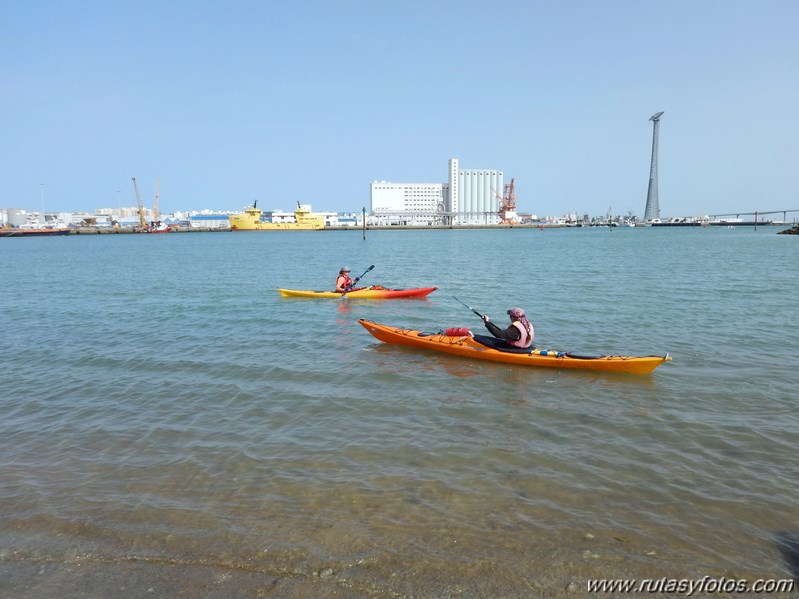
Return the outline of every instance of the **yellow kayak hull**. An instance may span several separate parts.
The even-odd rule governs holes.
[[[431,334],[413,330],[393,327],[376,323],[363,319],[359,319],[360,324],[377,339],[386,343],[400,344],[475,359],[525,366],[617,372],[636,374],[648,374],[665,362],[672,360],[668,354],[661,356],[620,356],[616,355],[598,356],[580,356],[567,352],[545,350],[537,348],[521,353],[501,351],[482,344],[469,336],[459,337],[448,336],[442,333]]]

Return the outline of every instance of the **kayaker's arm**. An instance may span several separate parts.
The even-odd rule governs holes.
[[[353,289],[360,279],[360,277],[356,277],[354,280],[350,280],[348,284],[346,286],[345,291],[349,292],[349,291]]]
[[[486,327],[492,335],[500,339],[513,341],[517,341],[521,338],[521,334],[518,328],[512,325],[506,329],[501,329],[493,323],[489,321],[484,321]]]

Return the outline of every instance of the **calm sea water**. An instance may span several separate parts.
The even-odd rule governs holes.
[[[783,541],[799,538],[797,385],[799,240],[770,227],[742,228],[388,231],[348,232],[116,235],[0,240],[3,282],[0,288],[0,595],[4,597],[555,597],[583,590],[589,578],[791,577],[795,555]],[[483,324],[452,295],[501,321],[507,307],[524,306],[535,325],[537,346],[590,353],[671,354],[674,359],[647,377],[510,367],[380,344],[356,323],[359,318],[426,330]],[[343,263],[357,275],[374,263],[364,282],[392,287],[439,286],[427,300],[309,300],[280,298],[275,287],[329,289]]]

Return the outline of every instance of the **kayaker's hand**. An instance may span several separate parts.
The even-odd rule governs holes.
[[[483,317],[482,317],[484,322],[487,323],[491,320],[490,319],[488,315],[483,315]]]

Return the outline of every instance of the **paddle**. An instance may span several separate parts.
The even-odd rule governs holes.
[[[474,313],[483,320],[483,315],[481,314],[476,310],[459,299],[453,295],[452,297],[457,301],[463,305]]]
[[[339,298],[340,299],[344,297],[357,283],[361,278],[375,267],[375,264],[369,266],[363,274],[355,278],[349,288],[344,291]]]

